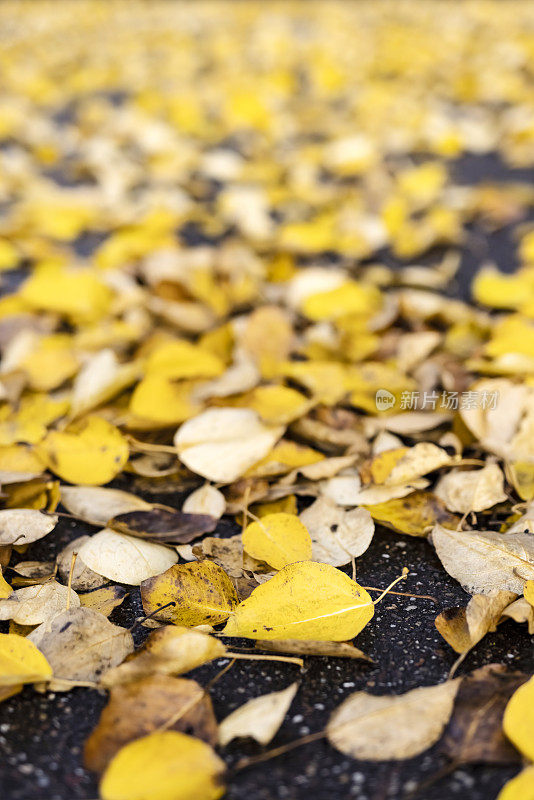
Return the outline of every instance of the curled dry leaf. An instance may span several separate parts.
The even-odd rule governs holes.
[[[235,589],[229,577],[220,566],[213,562],[207,560],[200,562],[173,566],[165,572],[147,580],[141,584],[141,597],[145,613],[161,621],[168,621],[178,625],[192,626],[204,624],[217,624],[226,620],[236,606],[238,601]],[[169,603],[173,604],[158,612],[160,608]]]
[[[108,579],[131,585],[138,585],[148,578],[161,573],[177,562],[178,558],[176,552],[164,546],[115,532],[108,529],[104,529],[91,537],[79,550],[78,559],[95,572]]]
[[[10,633],[6,634],[0,633],[0,687],[18,686],[19,684],[41,682],[47,680],[52,676],[52,668],[45,657],[33,643],[25,637]]]
[[[514,593],[501,590],[494,590],[486,595],[477,594],[473,596],[465,608],[461,607],[450,608],[442,612],[436,617],[435,624],[437,629],[450,646],[458,653],[465,653],[474,647],[489,631],[495,631],[504,609],[512,603],[516,597]]]
[[[105,527],[110,519],[124,513],[140,510],[150,510],[152,505],[130,493],[115,489],[90,486],[70,486],[62,485],[61,490],[61,502],[70,513],[84,521],[100,527]]]
[[[268,744],[276,734],[281,725],[298,689],[298,683],[294,683],[283,690],[274,692],[251,699],[239,707],[220,723],[218,738],[219,744],[223,747],[235,738],[242,737],[251,737],[263,745]]]
[[[181,544],[190,542],[205,533],[213,531],[218,523],[216,518],[202,514],[191,514],[159,508],[149,510],[128,512],[115,517],[108,522],[108,527],[119,532],[141,538],[149,541]]]
[[[7,599],[0,601],[0,619],[13,621],[22,625],[38,625],[65,609],[68,602],[73,609],[80,605],[78,595],[73,591],[55,581],[49,581],[45,583],[26,587],[18,589]]]
[[[370,544],[374,534],[374,524],[370,514],[366,509],[358,508],[348,511],[338,506],[326,497],[320,497],[299,516],[301,520],[308,530],[312,541],[312,557],[316,561],[338,567],[346,564],[366,551]]]
[[[281,436],[284,428],[280,426],[270,427],[262,423],[256,413],[248,409],[212,408],[185,422],[179,429],[174,440],[181,461],[194,472],[212,481],[223,483],[231,483],[241,477],[247,469],[265,456]]]
[[[455,697],[459,687],[459,680],[453,680],[434,686],[418,688],[401,695],[378,696],[356,691],[334,711],[329,720],[326,730],[328,739],[332,745],[343,753],[357,759],[374,761],[407,759],[417,755],[432,746],[440,737],[451,715]]]
[[[185,501],[183,505],[182,511],[187,514],[198,515],[207,515],[218,520],[224,514],[226,506],[226,501],[224,495],[217,488],[207,483],[190,494]]]
[[[370,662],[373,660],[364,653],[349,642],[319,641],[311,641],[289,640],[276,641],[260,640],[254,644],[257,649],[289,654],[308,656],[326,656],[338,658],[343,658],[360,659]]]
[[[243,546],[248,555],[265,562],[276,569],[280,569],[289,564],[297,561],[308,560],[312,557],[312,542],[307,529],[297,515],[280,512],[267,515],[249,524],[244,531],[242,537]]]
[[[58,520],[57,516],[32,509],[15,509],[0,510],[0,546],[14,544],[19,545],[28,544],[44,537],[54,529]]]
[[[506,706],[503,722],[503,728],[507,737],[520,752],[525,757],[530,761],[534,761],[534,676],[517,689]]]
[[[59,554],[57,558],[58,573],[63,583],[67,584],[72,570],[71,587],[77,591],[88,591],[102,586],[106,583],[107,579],[90,569],[78,556],[81,547],[90,540],[90,536],[81,536],[69,543]],[[72,557],[75,552],[77,556],[72,569]]]
[[[518,599],[513,602],[503,610],[503,618],[509,618],[518,623],[527,623],[528,627],[528,633],[533,636],[534,632],[534,608],[524,597]]]
[[[198,798],[204,800],[218,800],[224,793],[222,778],[226,768],[224,764],[207,743],[174,730],[151,734],[131,742],[119,751],[108,766],[100,785],[101,800],[144,800],[149,797],[153,800],[191,800]]]
[[[61,681],[97,681],[104,672],[121,663],[128,654],[133,651],[133,641],[131,633],[124,628],[112,624],[101,614],[89,608],[84,607],[61,612],[38,627],[28,637],[46,657],[53,670],[54,677],[52,689],[59,690],[72,688],[69,683],[65,684]]]
[[[506,500],[507,496],[504,490],[504,476],[497,464],[489,464],[480,470],[453,470],[441,477],[435,488],[435,495],[443,502],[447,509],[465,514],[472,512],[480,512]]]
[[[327,564],[305,561],[286,566],[272,578],[256,588],[247,599],[240,603],[230,617],[224,630],[225,636],[241,636],[246,638],[272,640],[293,638],[302,640],[345,641],[357,635],[370,620],[374,613],[373,601],[367,592],[342,572]]]
[[[217,724],[209,696],[196,681],[156,674],[125,685],[112,687],[108,703],[102,712],[98,724],[86,741],[84,751],[84,763],[87,768],[96,772],[103,772],[111,760],[122,747],[128,743],[160,729],[165,729],[187,732],[213,746],[217,743]]]
[[[456,698],[452,715],[440,745],[440,750],[456,764],[477,763],[505,764],[519,762],[520,755],[505,737],[503,730],[503,715],[507,704],[511,696],[529,678],[525,673],[508,671],[505,667],[497,664],[490,664],[478,669],[463,678]]]
[[[436,524],[432,531],[432,542],[443,565],[449,574],[461,583],[464,589],[471,593],[488,594],[494,590],[505,590],[522,595],[525,580],[534,579],[534,536],[524,533],[509,533],[501,534],[493,532],[457,531]]]
[[[180,675],[214,659],[225,655],[226,649],[221,641],[200,631],[176,626],[165,626],[152,632],[142,647],[134,655],[119,666],[108,671],[102,678],[102,686],[109,687],[130,682],[153,674]]]

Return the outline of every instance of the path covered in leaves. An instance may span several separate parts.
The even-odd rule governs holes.
[[[357,797],[361,800],[462,797],[528,800],[534,795],[534,678],[534,251],[532,165],[534,154],[534,9],[529,3],[424,3],[85,2],[1,4],[0,214],[0,485],[0,790],[10,800],[188,800]]]

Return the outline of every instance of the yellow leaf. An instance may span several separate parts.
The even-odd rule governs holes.
[[[296,639],[330,641],[346,641],[357,635],[371,619],[374,613],[373,601],[366,591],[341,571],[329,565],[308,561],[288,565],[268,581],[256,588],[248,598],[238,605],[224,629],[224,635],[258,639]]]
[[[243,545],[246,552],[254,558],[266,562],[277,570],[293,562],[309,560],[312,554],[312,545],[310,536],[305,526],[296,515],[284,513],[275,513],[264,516],[261,520],[250,523],[243,533]]]
[[[9,686],[46,680],[52,676],[52,669],[44,656],[30,640],[15,634],[0,634],[0,686]]]
[[[338,287],[326,292],[322,292],[308,296],[302,305],[302,313],[310,319],[316,321],[335,319],[350,314],[370,315],[379,309],[382,302],[380,292],[376,287],[350,281],[345,283]]]
[[[257,412],[263,421],[268,424],[287,424],[303,415],[310,408],[310,401],[299,392],[288,386],[261,386],[254,389],[246,398],[246,406]]]
[[[112,291],[88,269],[68,269],[53,263],[46,263],[39,266],[21,288],[20,297],[32,309],[54,312],[65,316],[78,325],[84,322],[90,322],[100,318],[107,312],[112,298]]]
[[[515,777],[507,782],[499,794],[497,800],[534,800],[534,765],[526,768]]]
[[[44,464],[35,453],[32,449],[22,444],[13,444],[11,445],[0,446],[0,472],[21,473],[21,481],[25,476],[38,475],[44,470]]]
[[[13,590],[11,586],[7,582],[4,578],[2,574],[2,569],[0,565],[0,600],[8,598],[12,594]]]
[[[72,424],[63,431],[50,431],[38,448],[38,455],[44,459],[49,469],[65,480],[75,484],[88,485],[106,484],[122,471],[128,459],[129,453],[127,441],[115,426],[98,416],[91,416]]]
[[[193,392],[199,382],[189,381],[175,382],[167,377],[155,373],[144,378],[138,385],[134,391],[130,401],[130,410],[135,416],[164,426],[178,424],[188,419],[201,411],[202,406],[193,399]]]
[[[165,731],[151,734],[136,740],[123,747],[111,761],[101,781],[100,790],[102,800],[194,800],[217,800],[225,793],[221,780],[226,767],[209,745],[188,735],[173,731]]]
[[[517,689],[506,706],[503,721],[503,728],[506,735],[520,752],[530,761],[534,761],[534,676],[531,679]]]
[[[524,588],[524,596],[527,601],[530,605],[534,607],[534,580],[526,580]]]
[[[25,358],[20,362],[19,367],[25,371],[28,377],[28,381],[31,388],[38,391],[49,391],[58,387],[77,372],[79,361],[75,354],[71,337],[65,334],[55,334],[40,339]]]
[[[510,463],[510,479],[522,500],[529,501],[534,499],[534,462],[518,461]]]
[[[143,581],[141,585],[141,595],[145,614],[151,614],[170,602],[174,604],[154,615],[156,619],[186,626],[194,626],[202,624],[217,624],[227,619],[237,604],[237,597],[235,589],[229,577],[221,567],[213,562],[207,560],[200,562],[195,562],[173,566],[161,574]]]
[[[392,499],[385,502],[365,506],[374,519],[398,532],[414,536],[425,536],[437,522],[451,526],[460,520],[448,512],[440,500],[432,492],[417,491],[405,497]]]
[[[161,377],[171,378],[175,380],[189,378],[208,377],[215,377],[221,374],[225,368],[224,362],[217,356],[208,350],[184,340],[178,340],[164,343],[154,350],[148,359],[146,366],[146,371],[148,375],[156,374]]]

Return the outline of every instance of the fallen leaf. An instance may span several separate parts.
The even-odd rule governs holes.
[[[144,800],[149,797],[153,800],[191,800],[198,798],[204,800],[216,800],[224,794],[223,777],[226,767],[207,743],[173,730],[151,734],[129,743],[115,755],[104,774],[100,786],[101,800]]]
[[[182,511],[187,514],[196,515],[207,515],[213,518],[218,519],[225,513],[226,501],[223,494],[213,486],[207,483],[190,494],[183,504]]]
[[[8,509],[0,511],[0,545],[15,544],[19,545],[31,543],[44,537],[54,529],[58,520],[58,516],[43,513],[39,510],[27,509]]]
[[[229,538],[220,539],[213,537],[206,537],[198,544],[194,546],[193,551],[194,555],[200,559],[207,558],[219,565],[227,574],[231,578],[240,578],[243,574],[244,567],[243,562],[243,543],[241,533]]]
[[[293,639],[331,641],[345,641],[357,635],[374,615],[374,605],[368,593],[346,575],[329,565],[308,561],[287,565],[272,578],[255,589],[250,596],[236,607],[229,619],[224,630],[224,635],[256,639]]]
[[[107,579],[90,569],[81,559],[77,556],[72,569],[72,558],[74,553],[78,554],[82,546],[91,540],[89,536],[81,536],[71,542],[62,549],[57,558],[58,573],[63,583],[67,584],[72,570],[71,587],[77,591],[88,591],[103,586]]]
[[[107,526],[113,530],[150,541],[180,544],[187,543],[204,534],[213,531],[217,524],[217,519],[208,515],[190,514],[158,508],[149,510],[126,512],[108,521]]]
[[[34,683],[48,680],[52,675],[52,668],[45,657],[29,639],[15,634],[6,634],[0,633],[0,687],[13,687],[25,683]]]
[[[366,551],[372,540],[374,533],[374,524],[370,514],[366,509],[358,508],[348,511],[334,503],[326,497],[321,497],[300,514],[300,519],[309,532],[312,542],[312,558],[316,561],[338,567],[346,564]]]
[[[120,749],[128,743],[161,729],[175,730],[189,733],[213,746],[217,743],[217,724],[209,696],[195,681],[156,674],[112,689],[108,703],[103,710],[97,725],[85,743],[84,752],[84,765],[90,770],[101,773]]]
[[[266,562],[276,569],[280,569],[288,564],[298,561],[309,560],[312,555],[312,542],[305,526],[298,516],[281,512],[266,515],[262,518],[250,523],[243,532],[242,538],[244,550],[254,558]]]
[[[122,662],[133,649],[133,640],[130,632],[124,628],[114,625],[98,612],[88,608],[76,608],[57,614],[40,625],[28,637],[46,657],[53,670],[52,690],[71,689],[70,684],[63,681],[97,681],[104,672]]]
[[[0,600],[9,598],[13,591],[12,587],[7,583],[2,574],[2,570],[0,566]]]
[[[449,574],[461,583],[464,589],[470,593],[487,594],[494,590],[506,590],[518,594],[522,594],[525,581],[534,578],[534,536],[523,533],[500,534],[493,532],[456,531],[437,524],[432,531],[432,542],[443,565]]]
[[[290,654],[308,656],[327,656],[337,658],[361,659],[369,662],[373,661],[368,656],[349,642],[282,640],[275,641],[259,640],[254,644],[257,649]]]
[[[451,525],[456,524],[461,520],[448,512],[443,504],[433,492],[415,491],[405,497],[392,499],[385,502],[366,506],[373,519],[385,526],[400,533],[416,536],[425,536],[437,523]]]
[[[231,483],[243,475],[246,470],[266,455],[283,433],[283,427],[279,426],[271,427],[264,425],[255,413],[249,409],[213,408],[187,421],[179,428],[174,440],[180,459],[189,469],[210,480],[221,483]]]
[[[294,683],[281,691],[274,692],[251,699],[239,707],[222,721],[219,726],[218,739],[220,746],[224,747],[235,738],[244,737],[251,737],[263,745],[268,744],[276,734],[281,725],[298,689],[298,683]]]
[[[459,688],[459,680],[454,680],[433,686],[421,687],[399,695],[372,695],[362,691],[353,693],[332,713],[326,729],[328,739],[332,745],[343,753],[357,759],[373,761],[400,760],[411,758],[425,751],[439,739],[452,713],[455,696]]]
[[[173,566],[164,572],[141,583],[141,597],[145,613],[153,615],[156,619],[190,627],[202,624],[217,624],[228,618],[238,602],[235,589],[229,577],[220,566],[213,562],[207,560],[200,562]],[[170,602],[174,604],[157,613],[158,609]]]
[[[96,416],[90,416],[72,424],[62,431],[51,431],[39,445],[38,452],[50,470],[64,480],[75,484],[98,485],[107,483],[120,473],[128,460],[129,453],[127,441],[117,428],[103,418]]]
[[[515,691],[507,705],[504,713],[503,724],[504,733],[521,754],[530,761],[534,761],[534,679],[532,677]]]
[[[130,493],[115,489],[89,486],[71,486],[61,485],[61,502],[70,513],[84,521],[100,527],[105,527],[109,520],[121,514],[138,510],[150,510],[152,505]]]
[[[499,590],[495,590],[486,595],[478,594],[474,595],[465,608],[461,607],[450,608],[442,612],[436,617],[435,624],[437,629],[450,646],[458,653],[466,653],[476,645],[488,632],[496,630],[499,621],[504,610],[516,597],[515,593]]]
[[[216,658],[224,657],[226,649],[221,641],[200,631],[176,626],[165,626],[152,632],[142,647],[121,665],[109,670],[103,677],[101,683],[105,688],[137,680],[154,674],[171,675],[178,675],[189,671]]]
[[[78,594],[81,606],[94,610],[108,617],[115,608],[122,604],[127,596],[127,592],[123,587],[116,586],[107,586],[83,593]]]
[[[480,470],[452,470],[439,479],[434,490],[436,496],[443,502],[447,509],[465,514],[472,512],[480,512],[506,500],[507,496],[504,490],[504,476],[497,464],[489,464]]]
[[[164,546],[105,529],[91,537],[79,550],[78,559],[95,572],[108,579],[131,585],[138,585],[148,578],[161,573],[177,562],[178,558],[176,552]]]
[[[21,588],[14,591],[10,598],[0,601],[0,619],[6,620],[11,619],[18,624],[27,625],[38,625],[67,607],[67,601],[74,608],[81,604],[76,593],[55,581],[49,581],[45,583]]]
[[[452,715],[440,745],[440,750],[456,764],[477,763],[503,764],[514,763],[520,761],[520,755],[505,738],[502,728],[504,710],[511,696],[528,678],[526,674],[519,672],[510,672],[500,665],[491,664],[480,668],[463,678],[456,698]]]
[[[507,782],[499,794],[496,800],[533,800],[534,796],[534,766],[527,767],[514,778]]]

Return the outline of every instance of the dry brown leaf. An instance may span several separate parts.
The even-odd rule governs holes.
[[[84,763],[87,768],[96,772],[102,772],[120,748],[129,742],[158,730],[175,730],[184,732],[206,741],[213,746],[217,741],[217,726],[210,698],[196,681],[156,674],[121,686],[111,688],[109,702],[103,710],[97,725],[85,743],[84,754]]]
[[[254,644],[257,649],[274,652],[306,656],[327,656],[337,658],[343,658],[358,659],[370,662],[373,661],[368,656],[349,642],[306,641],[296,640],[259,640]]]
[[[72,568],[72,558],[74,553],[78,554],[82,546],[91,540],[89,536],[82,536],[70,542],[59,554],[57,558],[58,573],[63,583],[67,583],[72,569],[71,588],[77,591],[88,591],[103,586],[108,580],[90,569],[81,559],[77,557]]]

